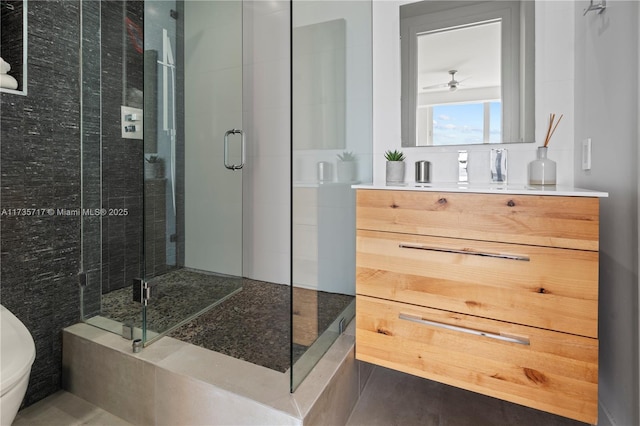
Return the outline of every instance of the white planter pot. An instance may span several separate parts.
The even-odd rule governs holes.
[[[357,173],[356,162],[354,161],[337,161],[336,165],[337,167],[337,178],[338,182],[348,183],[356,180]]]
[[[404,183],[405,173],[405,161],[386,161],[386,184],[395,184]]]

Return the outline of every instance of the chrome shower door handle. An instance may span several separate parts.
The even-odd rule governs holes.
[[[225,132],[224,139],[224,164],[227,169],[234,170],[238,170],[242,169],[245,163],[245,140],[244,131],[237,129],[232,129]],[[229,152],[229,135],[239,134],[241,138],[241,164],[229,164],[228,154]]]

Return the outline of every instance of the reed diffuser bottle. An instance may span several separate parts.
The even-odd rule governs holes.
[[[545,140],[544,145],[537,148],[536,159],[528,164],[528,169],[529,185],[556,185],[556,162],[547,157],[548,145],[552,136],[563,116],[562,114],[555,123],[555,114],[551,114],[547,134]]]
[[[529,184],[534,185],[556,185],[556,162],[546,157],[548,148],[545,146],[537,147],[537,158],[529,163]]]

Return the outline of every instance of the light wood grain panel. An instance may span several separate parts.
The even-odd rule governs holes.
[[[594,339],[453,313],[357,295],[356,300],[356,355],[358,359],[528,406],[594,424],[597,420],[598,342]],[[495,333],[529,338],[529,345],[505,342],[482,336],[476,336],[399,319],[401,313],[433,321]]]
[[[461,193],[447,193],[412,191],[357,190],[357,228],[361,229],[495,241],[598,251],[599,198],[525,195]]]
[[[297,287],[293,287],[293,342],[305,346],[310,346],[315,342],[318,337],[318,304],[317,291]]]
[[[357,235],[356,273],[356,292],[360,294],[458,312],[591,337],[597,337],[598,305],[598,253],[594,252],[478,241],[358,230]],[[527,257],[528,261],[489,257],[467,253],[501,254]],[[401,248],[402,243],[411,246],[433,248],[438,250]],[[438,249],[459,251],[464,253],[443,252]]]

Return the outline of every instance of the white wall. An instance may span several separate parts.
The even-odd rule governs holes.
[[[242,270],[242,222],[240,215],[242,205],[242,177],[241,172],[226,170],[223,160],[223,138],[226,131],[233,128],[242,128],[241,89],[242,85],[241,30],[237,24],[241,18],[241,5],[236,2],[190,2],[185,2],[185,266],[197,269],[238,276]],[[233,142],[236,146],[239,142],[234,138]]]
[[[573,39],[574,7],[573,2],[563,1],[540,2],[536,1],[536,38],[536,141],[544,141],[549,113],[565,114],[549,146],[549,157],[557,162],[557,181],[559,185],[573,185],[573,174],[574,70]],[[374,86],[373,103],[374,179],[384,181],[385,160],[383,155],[386,150],[400,148],[401,129],[400,124],[400,54],[399,31],[399,6],[414,1],[400,0],[373,0],[373,82]],[[407,158],[406,177],[407,181],[413,180],[413,163],[418,160],[429,160],[432,164],[432,181],[447,182],[457,181],[457,147],[403,148]],[[541,144],[508,144],[508,183],[527,183],[527,164],[535,158],[536,147]],[[463,146],[469,153],[469,182],[485,183],[490,181],[489,156],[491,147],[481,146]]]
[[[284,284],[290,283],[290,75],[289,2],[285,0],[279,1],[244,1],[243,18],[243,125],[247,140],[247,163],[243,171],[243,275],[250,278]]]
[[[607,1],[607,9],[601,16],[593,13],[582,16],[585,4],[578,2],[574,4],[576,65],[575,94],[576,115],[575,126],[575,181],[577,185],[609,192],[610,197],[601,201],[600,292],[600,424],[626,425],[639,424],[638,401],[639,396],[638,359],[638,193],[639,91],[639,40],[640,7],[637,1]],[[580,141],[588,136],[592,139],[593,155],[591,171],[581,171]]]
[[[335,166],[337,155],[349,150],[356,155],[358,180],[368,182],[372,180],[372,136],[371,113],[372,96],[371,53],[371,12],[368,2],[359,0],[351,1],[319,0],[321,1],[302,1],[294,2],[294,27],[302,26],[340,19],[346,20],[346,115],[345,119],[346,145],[344,149],[298,150],[294,141],[294,182],[317,182],[317,161],[327,161],[333,165],[333,180],[336,178]]]
[[[190,267],[284,284],[290,282],[290,178],[289,1],[275,1],[185,2],[186,126],[185,265]],[[222,138],[226,130],[238,128],[244,129],[247,146],[246,164],[242,171],[230,171],[222,167]],[[235,145],[239,141],[234,135],[230,142]]]

